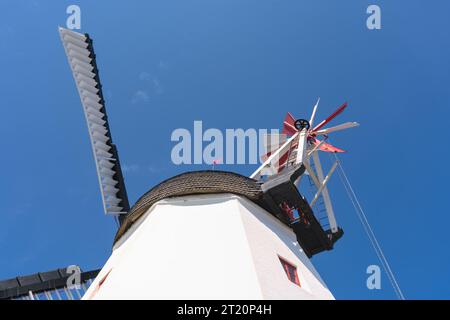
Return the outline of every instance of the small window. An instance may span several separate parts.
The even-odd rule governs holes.
[[[280,257],[279,256],[280,261],[287,276],[289,280],[299,286],[301,286],[300,283],[298,276],[297,269],[297,267]]]

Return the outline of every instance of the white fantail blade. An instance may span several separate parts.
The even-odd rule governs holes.
[[[109,130],[103,97],[93,48],[92,41],[87,34],[82,34],[63,28],[59,28],[59,32],[78,91],[83,107],[95,160],[96,166],[102,197],[103,205],[105,213],[114,213],[112,214],[125,213],[129,210],[129,206],[122,174],[118,160],[117,150],[113,144]]]
[[[324,129],[319,130],[315,132],[314,133],[314,134],[319,135],[324,135],[329,134],[329,133],[338,131],[359,126],[359,123],[355,122],[348,122],[336,126]]]
[[[320,101],[320,97],[319,97],[313,109],[313,111],[311,115],[310,121],[309,121],[311,128],[313,125],[314,121],[318,106]]]

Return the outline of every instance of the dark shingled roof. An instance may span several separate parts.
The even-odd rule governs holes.
[[[261,206],[264,206],[263,195],[261,188],[261,184],[255,180],[232,172],[216,171],[195,171],[181,174],[166,180],[162,182],[143,195],[134,205],[124,219],[122,224],[117,233],[114,242],[118,241],[135,222],[155,203],[166,198],[198,194],[207,194],[230,193],[243,196]]]

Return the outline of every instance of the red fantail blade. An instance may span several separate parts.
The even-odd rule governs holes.
[[[294,117],[288,112],[283,123],[283,126],[282,133],[288,135],[292,136],[293,135],[298,131],[295,127],[294,125],[295,121]]]
[[[346,152],[345,150],[332,146],[332,145],[325,142],[319,147],[319,150],[326,152],[335,153],[342,153]],[[321,143],[321,141],[315,138],[310,139],[315,146]]]
[[[315,127],[313,128],[312,132],[316,131],[320,129],[328,123],[338,115],[344,111],[344,110],[347,106],[347,102],[346,102],[340,106],[337,110],[324,120]]]

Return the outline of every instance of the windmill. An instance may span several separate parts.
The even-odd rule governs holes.
[[[77,87],[87,124],[98,177],[104,212],[118,219],[120,223],[113,245],[111,256],[84,293],[83,299],[333,299],[333,295],[315,269],[310,259],[314,255],[332,248],[344,232],[337,225],[327,187],[328,182],[338,163],[324,176],[318,152],[344,152],[326,142],[327,134],[356,126],[353,122],[329,128],[323,127],[346,108],[345,103],[329,117],[313,127],[318,102],[309,120],[297,119],[288,113],[283,125],[284,140],[280,147],[272,143],[262,165],[249,177],[230,172],[212,170],[188,172],[168,179],[151,188],[130,209],[117,150],[112,141],[92,40],[88,35],[60,28],[59,32]],[[325,230],[313,212],[312,205],[320,196],[324,198],[330,229]],[[299,182],[306,173],[314,181],[317,191],[310,203],[298,189]]]
[[[341,152],[343,151],[317,138],[333,132],[356,126],[354,122],[324,129],[325,125],[345,109],[346,103],[320,124],[311,128],[317,108],[317,103],[310,120],[295,120],[289,113],[284,124],[284,133],[291,136],[279,147],[269,151],[263,164],[249,177],[222,171],[200,171],[188,172],[168,179],[155,186],[137,201],[125,218],[116,235],[112,254],[83,299],[334,299],[332,295],[310,261],[311,257],[323,251],[332,249],[334,244],[343,234],[342,229],[337,226],[326,186],[338,163],[333,165],[328,174],[324,178],[318,152]],[[310,206],[321,194],[328,203],[327,207],[330,229],[325,231]],[[305,173],[315,181],[317,189],[316,195],[309,204],[296,185]],[[310,157],[315,164],[314,171],[310,162]]]
[[[343,105],[325,120],[313,127],[317,104],[309,121],[287,115],[283,125],[283,134],[287,137],[281,147],[271,149],[264,159],[264,163],[249,178],[229,172],[215,171],[188,172],[162,182],[146,193],[130,208],[128,202],[116,147],[112,142],[91,37],[61,28],[60,34],[83,106],[93,150],[105,213],[120,217],[121,223],[115,238],[112,254],[85,295],[84,299],[149,298],[257,298],[329,299],[333,297],[309,260],[313,255],[332,248],[344,232],[337,226],[327,187],[328,182],[337,165],[333,165],[328,174],[324,176],[318,152],[344,152],[326,142],[328,134],[358,125],[353,122],[329,128],[324,128],[329,122],[344,110],[347,104]],[[299,192],[297,185],[304,174],[308,174],[318,189],[312,204],[322,195],[326,206],[330,230],[324,230],[305,197]],[[217,278],[218,271],[223,278]]]

